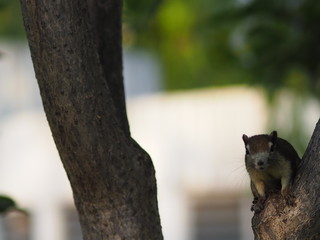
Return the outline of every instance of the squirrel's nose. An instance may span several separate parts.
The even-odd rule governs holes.
[[[258,164],[257,162],[258,166],[261,166],[265,163],[262,161],[258,161]]]

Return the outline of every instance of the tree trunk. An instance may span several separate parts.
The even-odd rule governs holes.
[[[273,195],[267,200],[265,209],[259,214],[255,214],[252,220],[252,226],[256,240],[319,240],[320,238],[320,154],[320,120],[317,125],[304,155],[294,183],[294,194],[296,197],[296,203],[293,207],[285,204],[285,200],[280,195]]]
[[[21,0],[22,11],[36,76],[39,86],[45,111],[54,139],[73,191],[75,203],[78,211],[83,235],[85,240],[113,239],[140,240],[163,239],[161,229],[157,203],[157,194],[155,174],[152,162],[148,155],[130,136],[129,127],[126,115],[122,76],[121,19],[121,0],[86,0],[55,0],[49,1]]]

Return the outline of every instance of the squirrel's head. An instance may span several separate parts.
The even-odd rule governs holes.
[[[246,151],[246,158],[245,156],[246,167],[248,170],[251,169],[263,170],[267,168],[271,164],[270,159],[270,155],[273,155],[276,146],[277,138],[277,133],[276,131],[272,131],[269,135],[265,134],[252,136],[253,137],[248,137],[247,135],[243,134],[242,138],[244,142]]]

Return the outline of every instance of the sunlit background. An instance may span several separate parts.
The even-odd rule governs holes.
[[[319,99],[320,95],[319,69],[320,47],[320,2],[313,0],[150,0],[125,0],[123,18],[124,71],[128,113],[132,135],[152,157],[156,170],[158,186],[158,198],[164,238],[170,240],[252,240],[250,203],[252,199],[244,163],[244,149],[241,137],[243,133],[250,135],[270,132],[276,128],[280,137],[288,139],[302,156],[310,138],[320,113]],[[0,240],[81,240],[81,234],[69,184],[52,139],[44,113],[23,28],[18,1],[1,0],[0,5],[0,193],[13,197],[21,207],[29,211],[30,217],[14,212],[0,217]]]

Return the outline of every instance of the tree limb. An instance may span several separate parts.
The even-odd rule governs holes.
[[[108,85],[110,89],[110,92],[118,113],[119,120],[124,130],[128,135],[130,134],[126,111],[122,69],[122,42],[117,40],[122,39],[122,28],[121,19],[122,1],[89,0],[88,1],[89,11],[94,31],[96,38],[97,48],[102,68]],[[116,11],[117,14],[112,13]]]
[[[125,110],[122,84],[119,83],[122,78],[121,72],[121,54],[119,45],[121,39],[118,33],[107,41],[108,47],[101,47],[102,38],[112,36],[114,28],[110,28],[110,34],[97,37],[91,24],[87,2],[80,0],[52,1],[20,0],[26,30],[37,80],[39,85],[44,107],[51,130],[62,161],[72,187],[75,203],[79,214],[83,235],[85,240],[142,239],[162,239],[161,226],[158,212],[156,183],[153,165],[149,156],[129,136]],[[119,5],[115,4],[119,0],[112,0],[109,5],[117,8],[107,10],[111,20],[114,13],[116,19],[120,19]]]
[[[315,240],[320,239],[320,207],[319,203],[320,199],[320,161],[319,157],[320,149],[320,120],[318,122],[303,158],[294,183],[294,194],[296,197],[296,203],[294,207],[286,205],[285,201],[279,194],[271,195],[266,203],[266,207],[261,213],[255,214],[252,220],[252,226],[256,240],[275,239],[275,240],[282,239],[291,240],[289,239],[310,240]]]

